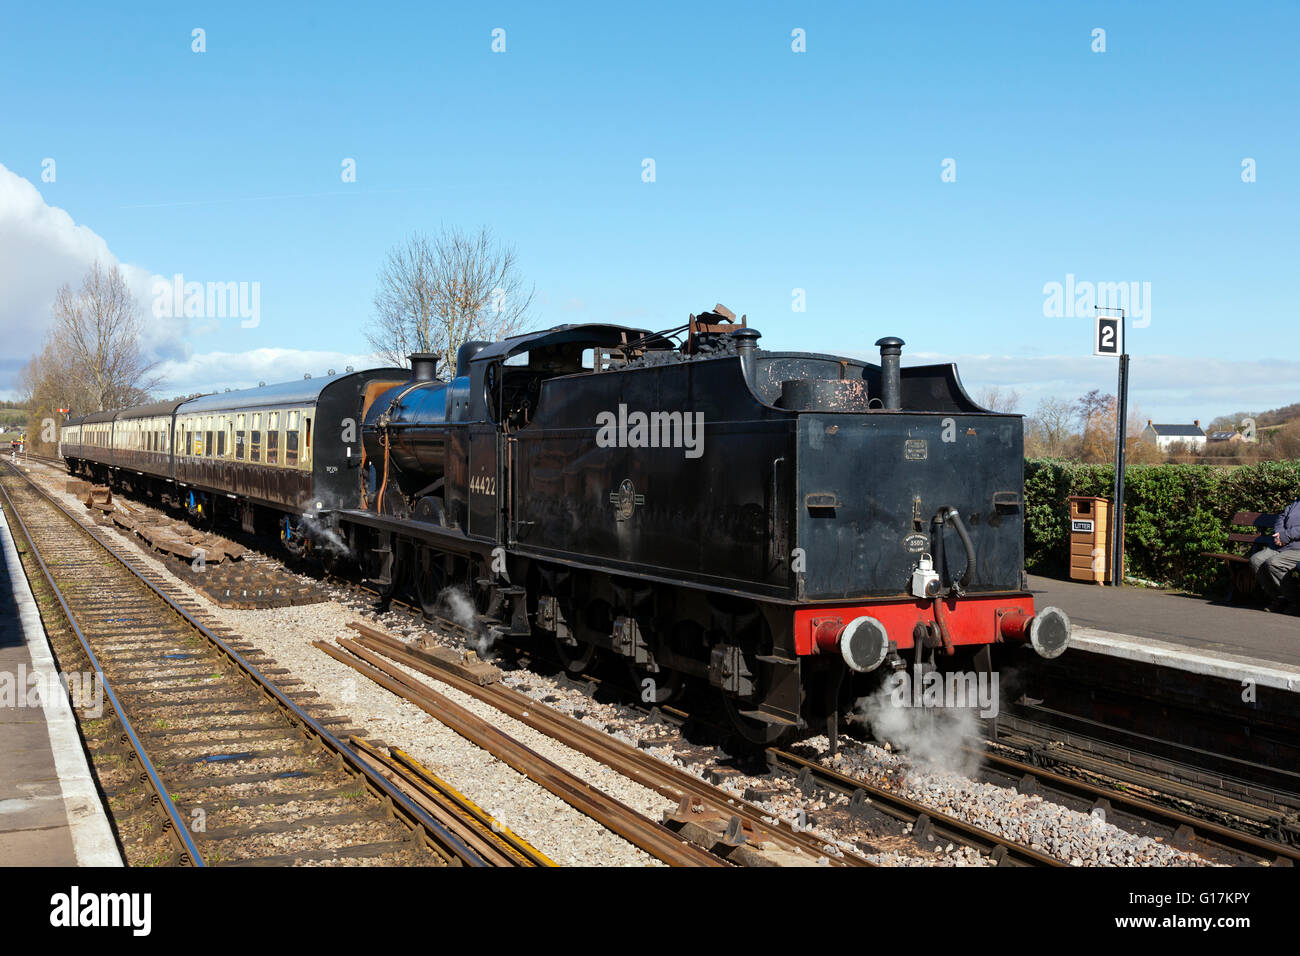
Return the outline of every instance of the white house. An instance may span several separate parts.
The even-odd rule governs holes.
[[[1147,424],[1140,434],[1140,439],[1153,442],[1160,451],[1168,451],[1171,446],[1178,443],[1203,449],[1206,443],[1207,437],[1200,425],[1199,420],[1195,420],[1191,425],[1175,424],[1155,424],[1149,419]]]

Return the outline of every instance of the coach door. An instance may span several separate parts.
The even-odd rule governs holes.
[[[470,424],[469,472],[467,493],[469,520],[468,533],[472,536],[500,541],[500,495],[503,489],[501,474],[500,434],[496,426],[488,423]]]

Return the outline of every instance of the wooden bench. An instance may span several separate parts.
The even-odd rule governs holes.
[[[1203,556],[1224,560],[1229,571],[1230,589],[1226,599],[1230,602],[1239,597],[1248,600],[1254,599],[1258,593],[1258,585],[1248,557],[1258,546],[1273,547],[1273,528],[1280,515],[1254,512],[1238,512],[1233,516],[1232,525],[1253,530],[1249,532],[1235,531],[1229,534],[1229,540],[1234,543],[1248,545],[1247,554],[1202,552]]]

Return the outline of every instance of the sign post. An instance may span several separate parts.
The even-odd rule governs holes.
[[[1112,586],[1122,587],[1124,574],[1123,535],[1127,401],[1129,355],[1124,346],[1124,324],[1125,314],[1122,308],[1096,307],[1094,355],[1118,357],[1118,375],[1115,468],[1113,488],[1112,527],[1111,545],[1112,551],[1111,571]]]

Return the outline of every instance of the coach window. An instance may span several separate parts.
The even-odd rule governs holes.
[[[268,423],[266,439],[266,463],[271,464],[278,464],[280,412],[270,412],[268,416]]]
[[[245,456],[245,426],[246,420],[245,415],[242,413],[236,416],[236,421],[234,443],[234,455],[237,460],[243,460]]]
[[[297,466],[299,457],[299,411],[291,410],[286,413],[285,452],[285,465],[290,466]]]
[[[312,428],[312,419],[309,415],[304,415],[303,420],[303,426],[304,432],[302,450],[302,460],[305,465],[309,462],[311,454]]]
[[[250,460],[254,462],[260,461],[261,443],[261,413],[254,413],[252,420],[252,427],[250,445]]]

